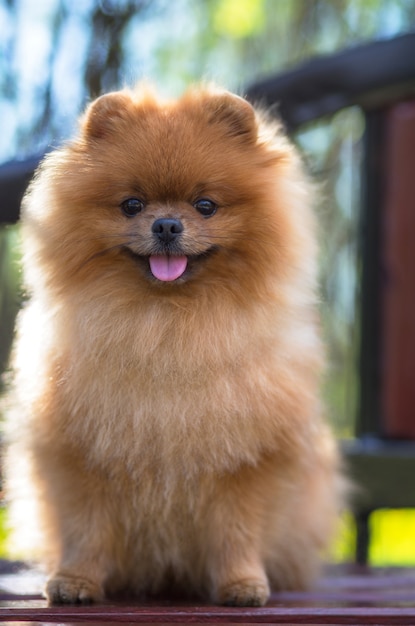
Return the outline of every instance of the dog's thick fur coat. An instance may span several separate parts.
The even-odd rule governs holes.
[[[77,138],[45,158],[23,203],[24,273],[31,300],[21,315],[15,356],[16,442],[11,444],[9,474],[23,454],[30,469],[30,485],[37,495],[43,538],[51,573],[46,592],[51,602],[89,602],[122,590],[136,594],[172,591],[203,596],[221,604],[264,605],[271,585],[279,589],[301,589],[313,582],[339,506],[338,456],[333,437],[322,419],[319,392],[323,355],[319,335],[316,299],[316,240],[310,188],[296,152],[277,124],[266,122],[246,101],[228,93],[205,87],[192,89],[175,102],[162,102],[146,90],[123,91],[98,98],[85,112]],[[161,280],[151,270],[150,256],[183,258],[187,268],[175,280]],[[172,244],[156,241],[155,221],[169,220],[183,228]]]

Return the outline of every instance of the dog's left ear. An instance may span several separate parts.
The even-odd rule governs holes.
[[[209,123],[214,124],[221,124],[228,135],[241,138],[247,141],[255,141],[257,136],[257,126],[255,112],[253,108],[247,101],[240,97],[225,91],[224,93],[215,95],[209,101],[208,106],[210,113]]]
[[[112,92],[96,99],[87,109],[81,124],[82,129],[84,136],[95,139],[99,139],[104,138],[113,133],[119,126],[120,121],[127,118],[132,104],[131,97],[125,92]]]

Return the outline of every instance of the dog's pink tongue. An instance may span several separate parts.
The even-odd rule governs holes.
[[[187,265],[187,256],[182,256],[155,255],[149,257],[150,268],[153,275],[160,281],[173,281],[180,277],[185,272]]]

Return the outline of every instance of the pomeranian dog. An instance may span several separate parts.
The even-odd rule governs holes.
[[[341,481],[336,444],[322,416],[319,388],[324,359],[319,333],[316,281],[316,240],[311,188],[298,155],[277,122],[271,122],[241,98],[213,87],[193,87],[176,101],[163,101],[145,87],[103,95],[88,107],[75,140],[45,157],[23,202],[24,274],[30,300],[20,318],[14,364],[16,404],[8,473],[18,472],[18,459],[25,459],[29,472],[23,481],[36,495],[45,551],[50,570],[46,592],[49,603],[88,603],[116,593],[148,594],[177,593],[226,605],[255,606],[266,604],[271,589],[306,589],[316,576],[341,502]]]

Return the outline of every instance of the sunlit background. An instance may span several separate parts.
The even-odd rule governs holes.
[[[325,54],[371,40],[389,37],[415,29],[415,0],[173,0],[0,0],[0,164],[42,153],[67,139],[75,129],[77,117],[89,100],[103,92],[149,78],[165,95],[177,95],[192,82],[207,78],[242,94],[247,86],[263,77],[282,73],[315,55]],[[339,437],[352,437],[359,393],[357,365],[359,345],[358,309],[359,305],[357,243],[360,207],[360,149],[364,122],[358,110],[351,107],[328,120],[311,125],[293,137],[303,151],[309,169],[321,185],[320,219],[321,227],[321,290],[322,312],[330,362],[324,392],[330,418]],[[372,518],[373,534],[370,556],[373,564],[415,564],[415,514],[411,511],[380,512]],[[0,367],[5,368],[11,341],[14,319],[22,297],[19,285],[19,229],[12,227],[0,231]],[[351,520],[346,517],[342,537],[335,549],[335,559],[351,558],[354,532]],[[7,552],[6,532],[2,531],[1,552]]]

